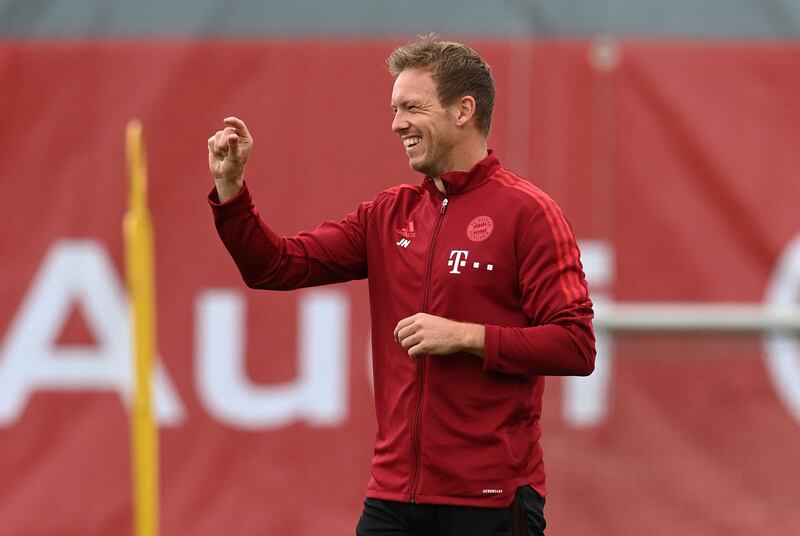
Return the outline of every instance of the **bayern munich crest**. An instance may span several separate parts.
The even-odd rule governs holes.
[[[494,226],[493,221],[489,216],[482,215],[475,218],[468,224],[466,231],[467,236],[471,241],[478,242],[485,240],[492,234]]]

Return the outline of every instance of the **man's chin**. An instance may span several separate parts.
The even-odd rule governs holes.
[[[413,159],[409,159],[409,167],[415,171],[421,173],[425,175],[432,175],[432,166],[427,162]]]

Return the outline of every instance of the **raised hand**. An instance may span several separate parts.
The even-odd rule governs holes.
[[[242,187],[244,171],[253,144],[253,140],[244,122],[236,117],[228,117],[223,120],[226,126],[208,139],[208,150],[209,168],[215,180],[220,201],[223,202],[238,194]]]

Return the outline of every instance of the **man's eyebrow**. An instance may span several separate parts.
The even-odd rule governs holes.
[[[405,99],[398,103],[392,102],[391,105],[394,108],[403,107],[416,106],[420,106],[421,102],[417,99]]]

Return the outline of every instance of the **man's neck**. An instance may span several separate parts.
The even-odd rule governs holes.
[[[471,170],[474,166],[488,155],[488,148],[485,138],[481,138],[479,141],[475,141],[467,144],[463,153],[453,162],[452,168],[446,171],[458,171],[465,172]]]
[[[470,144],[466,150],[450,161],[443,173],[450,172],[466,172],[470,170],[479,162],[488,156],[488,149],[484,138],[481,144]],[[433,177],[435,182],[440,178],[436,176]],[[440,189],[437,182],[437,187]]]

